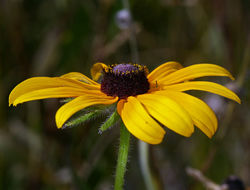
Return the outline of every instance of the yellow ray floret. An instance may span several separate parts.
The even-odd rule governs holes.
[[[160,80],[171,73],[172,73],[182,68],[183,68],[181,64],[177,62],[167,62],[163,64],[158,67],[151,72],[147,77],[149,81],[150,82],[154,83],[156,81]]]
[[[90,84],[91,84],[95,85],[100,86],[100,84],[92,80],[86,76],[81,73],[77,72],[72,72],[65,74],[60,77],[65,78],[66,78],[78,80],[85,83]]]
[[[55,77],[33,77],[22,82],[15,87],[10,94],[9,99],[9,105],[13,104],[15,106],[20,103],[22,103],[28,101],[42,99],[47,98],[70,97],[74,97],[78,96],[82,93],[82,94],[86,93],[86,90],[99,90],[100,87],[96,85],[91,85],[75,80],[67,78]]]
[[[193,133],[194,129],[193,122],[190,116],[183,107],[173,100],[165,96],[157,94],[146,94],[142,95],[138,95],[137,98],[145,107],[151,116],[170,129],[181,135],[188,137]]]
[[[165,132],[161,127],[155,120],[151,118],[141,104],[136,98],[131,96],[130,98],[129,96],[127,102],[122,102],[125,104],[124,105],[120,113],[122,120],[129,131],[131,133],[138,138],[145,142],[152,144],[159,144],[162,140],[164,136]]]
[[[161,78],[158,82],[164,85],[168,85],[183,82],[189,80],[194,80],[192,79],[208,76],[224,76],[228,77],[233,80],[235,80],[234,79],[230,73],[230,72],[220,66],[212,64],[197,64],[195,65],[194,65],[183,68],[171,73],[165,77]]]
[[[155,92],[155,94],[159,94],[165,96],[166,96],[177,102],[185,109],[192,119],[195,126],[196,126],[204,133],[210,138],[213,136],[217,129],[218,124],[217,119],[213,111],[212,110],[206,103],[199,99],[195,97],[185,93],[181,92],[168,90],[163,90],[165,91],[161,91]]]
[[[91,69],[91,75],[93,79],[93,80],[97,81],[101,76],[102,74],[102,70],[108,67],[106,66],[108,65],[106,65],[102,63],[97,63],[93,65]]]
[[[94,91],[88,92],[88,90],[84,89],[78,89],[70,87],[55,87],[57,88],[52,88],[37,90],[29,92],[17,97],[13,103],[14,107],[15,106],[18,104],[29,101],[42,99],[53,98],[62,98],[77,97],[87,93],[96,92]]]
[[[100,92],[99,93],[88,95],[90,94],[85,94],[76,98],[60,107],[56,114],[56,123],[58,128],[61,128],[66,121],[74,114],[79,111],[87,107],[94,105],[106,105],[115,103],[118,99],[116,96],[116,98],[108,96]]]
[[[189,82],[180,83],[172,85],[166,86],[162,86],[162,89],[165,90],[179,91],[198,90],[205,91],[213,93],[230,99],[235,101],[239,103],[241,103],[240,99],[234,92],[227,88],[219,84],[213,82],[201,81],[187,81]]]

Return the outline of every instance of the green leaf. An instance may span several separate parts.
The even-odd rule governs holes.
[[[110,116],[102,125],[99,129],[99,133],[102,133],[103,132],[115,124],[120,118],[119,113],[118,115],[117,111],[114,111]]]
[[[101,114],[103,110],[98,110],[94,111],[87,113],[84,115],[70,121],[65,124],[62,128],[62,129],[69,128],[76,126],[85,122],[88,120],[92,119],[96,117]]]

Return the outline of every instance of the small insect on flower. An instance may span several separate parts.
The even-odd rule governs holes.
[[[192,90],[200,90],[210,92],[233,100],[240,103],[239,97],[233,92],[227,88],[214,82],[202,81],[193,81],[194,79],[206,76],[225,76],[234,79],[230,73],[222,67],[212,64],[197,64],[183,68],[182,65],[176,62],[166,62],[154,70],[149,74],[147,67],[136,64],[128,64],[106,65],[102,63],[97,63],[92,66],[91,73],[93,80],[78,72],[73,72],[57,77],[36,77],[25,80],[14,88],[10,94],[9,99],[9,105],[15,105],[28,101],[49,98],[75,98],[66,103],[57,111],[55,119],[58,128],[62,128],[63,124],[75,113],[85,108],[95,105],[107,105],[117,103],[116,108],[124,124],[130,133],[139,139],[150,144],[157,144],[161,143],[165,134],[165,130],[161,127],[160,123],[178,134],[188,137],[194,132],[194,126],[197,127],[210,138],[213,136],[217,129],[217,119],[214,113],[206,103],[199,99],[186,93],[185,91]],[[102,76],[101,84],[95,82]]]

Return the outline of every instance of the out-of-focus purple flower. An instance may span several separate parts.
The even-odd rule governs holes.
[[[115,16],[117,26],[121,29],[128,29],[130,27],[131,21],[131,16],[130,12],[126,9],[123,9],[121,10],[116,13],[116,18]]]

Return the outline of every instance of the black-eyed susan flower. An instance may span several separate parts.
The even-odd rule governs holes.
[[[194,81],[194,79],[206,76],[224,76],[233,79],[232,75],[225,69],[219,66],[212,64],[197,64],[183,68],[178,62],[168,62],[163,64],[148,74],[147,67],[135,64],[121,64],[108,66],[102,63],[97,63],[92,67],[91,72],[93,80],[80,73],[73,72],[57,77],[36,77],[25,80],[14,88],[10,94],[9,99],[9,105],[13,104],[15,106],[20,103],[35,100],[49,98],[63,98],[72,97],[74,99],[60,107],[56,114],[56,125],[60,129],[70,117],[77,112],[87,107],[100,104],[107,105],[117,103],[117,111],[128,131],[141,140],[151,144],[157,144],[162,142],[165,132],[162,126],[166,127],[181,135],[188,137],[194,132],[194,126],[197,127],[210,138],[213,136],[217,129],[217,119],[214,113],[206,103],[199,99],[184,92],[191,90],[201,90],[217,94],[233,100],[240,103],[239,97],[233,92],[227,88],[214,82],[200,81]],[[94,81],[100,79],[98,78],[102,77],[100,84]]]

